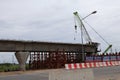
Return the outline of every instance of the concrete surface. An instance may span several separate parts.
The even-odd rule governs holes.
[[[12,72],[0,73],[0,80],[49,80],[49,74],[48,73],[50,72],[44,71],[26,71],[24,72],[20,71],[18,72]]]
[[[53,70],[53,71],[49,73],[49,80],[94,80],[93,74],[93,70],[91,69],[83,69],[69,70],[61,69],[59,70]]]
[[[50,70],[44,70],[30,71],[20,72],[22,71],[14,72],[9,72],[3,73],[5,72],[0,73],[0,80],[49,80],[49,74],[54,72],[58,71],[54,77],[60,72],[62,71],[62,72],[66,71],[65,69],[61,69],[57,70],[52,69]],[[95,68],[91,68],[90,72],[92,70],[93,70],[94,80],[120,80],[120,66],[114,66],[112,67]],[[70,76],[69,75],[70,79],[69,77],[70,80],[75,80],[75,76],[76,73],[79,73],[79,69],[78,72],[76,69],[73,74]],[[78,79],[81,80],[86,80],[84,76],[82,79]],[[79,76],[80,78],[81,74],[77,74],[76,76]],[[63,73],[65,77],[66,75],[67,77],[67,74]],[[87,74],[86,72],[86,76],[89,76],[91,75],[87,75]],[[80,70],[83,71],[87,69],[82,69],[84,70]],[[62,77],[61,80],[64,80]],[[86,79],[89,80],[91,79]]]
[[[100,68],[95,68],[93,69],[94,75],[94,79],[97,80],[120,80],[120,66],[114,66],[110,67],[106,67]]]
[[[25,67],[27,59],[30,53],[31,52],[16,52],[15,55],[19,64],[20,68],[21,71],[25,71],[26,69],[26,67]]]

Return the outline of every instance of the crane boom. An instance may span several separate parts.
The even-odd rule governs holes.
[[[84,25],[78,14],[78,12],[75,12],[73,13],[77,21],[82,32],[86,41],[88,42],[86,43],[90,43],[91,45],[92,41]]]
[[[109,45],[105,50],[103,53],[107,53],[108,51],[112,46],[113,45]]]
[[[82,21],[83,20],[90,15],[96,13],[96,11],[93,12],[84,18],[81,19],[78,13],[79,12],[75,12],[73,13],[75,17],[75,19],[76,19],[79,26],[81,30],[81,33],[87,43],[96,45],[97,48],[99,44],[99,43],[92,42],[92,41],[84,25]],[[111,45],[106,41],[105,40],[105,39],[92,28],[100,37],[102,39],[109,45],[105,50],[103,53],[107,53],[108,51],[112,46],[113,45]],[[76,28],[78,26],[75,26],[75,30]],[[90,27],[91,27],[91,26],[87,23]]]

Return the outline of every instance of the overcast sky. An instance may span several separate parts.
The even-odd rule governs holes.
[[[84,17],[90,13],[95,10],[97,10],[97,13],[86,18],[86,21],[108,42],[113,45],[113,49],[120,50],[120,36],[119,38],[120,30],[120,1],[118,0],[112,1],[114,0],[0,0],[0,39],[7,39],[26,40],[43,41],[62,42],[77,43],[81,43],[80,35],[80,31],[79,29],[77,34],[75,34],[74,25],[74,17],[73,13],[74,11],[78,11],[80,16],[83,17]],[[102,49],[103,51],[105,46],[106,48],[108,45],[98,37],[94,31],[87,25],[85,24],[86,27],[89,34],[93,41],[101,43],[101,48],[104,48]],[[74,35],[76,38],[76,40],[74,40]]]

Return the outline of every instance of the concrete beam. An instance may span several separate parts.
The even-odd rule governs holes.
[[[55,51],[59,49],[59,51],[63,51],[63,48],[65,52],[79,52],[77,51],[82,52],[81,49],[82,51],[82,46],[81,44],[69,43],[57,43],[53,42],[55,43],[51,42],[46,42],[32,41],[23,41],[9,40],[0,40],[0,52],[14,52],[21,51],[28,52],[26,51],[33,52],[38,52],[36,51],[40,52]],[[85,44],[83,45],[84,49],[84,52],[88,53],[91,52],[96,52],[96,47],[95,45]]]

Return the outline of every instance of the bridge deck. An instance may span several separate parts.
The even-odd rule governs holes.
[[[51,42],[47,42],[33,41],[24,41],[10,40],[0,40],[0,52],[9,52],[24,51],[36,52],[39,51],[55,51],[59,49],[59,51],[61,51],[65,50],[67,52],[72,52],[81,51],[82,48],[82,44],[68,43],[63,43]],[[94,45],[90,45],[84,44],[83,46],[85,50],[85,52],[95,52],[96,48]]]

